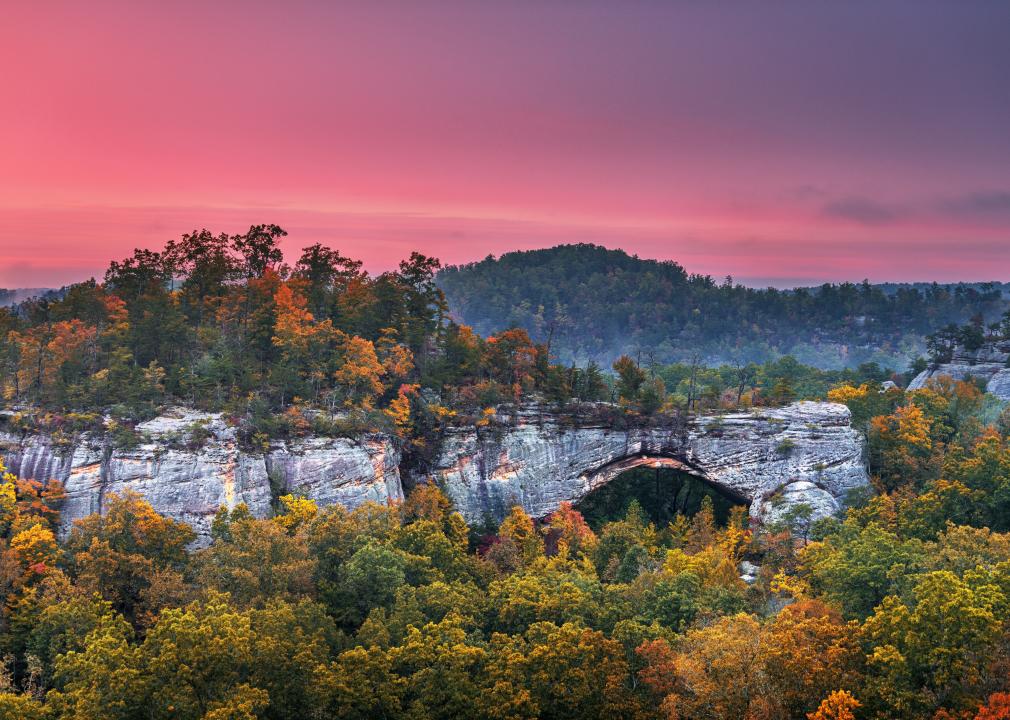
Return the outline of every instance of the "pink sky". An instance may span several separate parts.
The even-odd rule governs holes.
[[[109,260],[201,227],[235,233],[256,222],[277,222],[290,232],[288,251],[323,241],[381,271],[416,249],[458,263],[512,250],[587,240],[651,257],[676,259],[691,271],[779,285],[827,280],[1008,280],[1010,255],[1010,5],[998,2],[929,2],[732,4],[552,1],[407,3],[97,2],[20,3],[6,8],[0,32],[3,101],[0,116],[0,286],[52,286],[102,274]]]

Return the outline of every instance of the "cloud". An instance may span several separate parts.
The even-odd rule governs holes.
[[[901,204],[884,202],[861,196],[846,196],[827,200],[820,204],[820,215],[825,218],[842,220],[865,226],[896,225],[902,223],[937,224],[970,222],[974,225],[979,223],[991,226],[1006,227],[1010,220],[1010,190],[996,189],[987,189],[978,191],[949,194],[931,199],[927,198],[909,199]]]
[[[942,212],[960,217],[1010,220],[1010,191],[1002,190],[986,190],[971,193],[945,200],[940,203],[940,208]]]
[[[849,197],[828,202],[822,206],[821,213],[825,217],[842,219],[852,221],[864,225],[880,225],[892,223],[902,218],[904,214],[900,209],[871,199],[859,197]]]

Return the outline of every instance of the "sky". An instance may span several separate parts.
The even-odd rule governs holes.
[[[1010,1],[892,0],[741,2],[537,0],[441,2],[161,1],[9,2],[0,29],[0,287],[56,286],[103,274],[109,261],[200,228],[237,234],[257,222],[284,226],[288,257],[316,241],[335,247],[378,273],[416,249],[450,263],[567,242],[594,242],[647,257],[678,260],[687,270],[757,285],[785,286],[830,281],[1010,280]]]

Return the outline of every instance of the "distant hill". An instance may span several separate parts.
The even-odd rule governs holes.
[[[34,297],[38,297],[45,296],[53,291],[49,288],[20,288],[8,289],[0,288],[0,307],[12,305]]]
[[[1007,307],[1007,286],[999,283],[931,284],[833,284],[792,290],[754,289],[700,275],[690,275],[676,262],[649,260],[591,244],[575,244],[541,250],[514,252],[464,265],[447,267],[437,276],[454,316],[485,335],[512,326],[524,327],[536,340],[551,341],[551,349],[561,361],[581,364],[591,360],[607,364],[624,352],[655,363],[697,359],[706,363],[762,361],[790,353],[803,362],[823,368],[852,367],[871,360],[900,370],[924,349],[923,336],[950,322],[960,323],[977,314],[993,320]]]

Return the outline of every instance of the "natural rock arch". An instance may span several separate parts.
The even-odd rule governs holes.
[[[849,410],[841,404],[803,401],[785,407],[692,418],[689,423],[623,429],[559,421],[546,414],[532,415],[497,429],[492,438],[475,428],[452,428],[433,467],[421,478],[437,482],[469,521],[500,520],[516,503],[535,518],[547,515],[564,502],[576,502],[629,468],[654,463],[681,469],[705,480],[726,494],[748,504],[752,517],[773,518],[800,503],[810,506],[816,518],[832,514],[843,507],[851,491],[868,488],[861,435],[851,427]]]
[[[737,489],[723,484],[717,479],[713,479],[701,468],[687,459],[672,454],[652,453],[645,452],[631,455],[610,462],[584,475],[587,489],[579,501],[617,479],[626,472],[639,467],[676,470],[696,478],[711,486],[737,504],[750,505],[751,498],[740,493]]]

